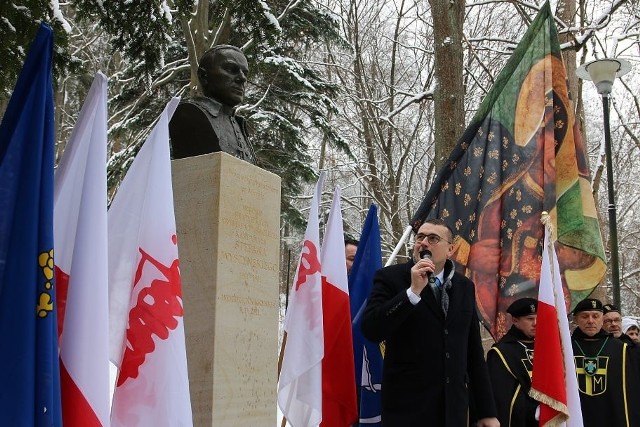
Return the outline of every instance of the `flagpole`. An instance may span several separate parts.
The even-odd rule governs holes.
[[[285,330],[283,333],[283,338],[280,350],[278,359],[277,376],[279,381],[283,358],[287,339],[287,333]],[[289,255],[287,273],[287,284],[286,293],[285,312],[288,306],[290,286],[289,267],[290,261],[291,249],[288,250]],[[286,418],[283,414],[282,424],[281,422],[281,427],[286,427]]]
[[[290,290],[290,271],[291,253],[291,249],[288,244],[287,271],[287,283],[286,288],[285,311],[288,307]],[[277,376],[279,381],[282,364],[287,338],[287,333],[285,330],[283,333],[283,338],[280,350],[278,359]],[[281,427],[286,427],[286,418],[283,414],[283,417]]]
[[[283,338],[280,350],[278,361],[278,370],[277,375],[279,380],[282,364],[284,354],[284,350],[286,345],[287,337],[287,333],[285,330],[283,333]],[[281,427],[286,427],[286,415],[285,417],[283,413],[283,418],[281,423]]]
[[[392,264],[395,260],[395,259],[401,248],[404,244],[412,231],[412,226],[407,226],[400,240],[384,266],[388,266]]]

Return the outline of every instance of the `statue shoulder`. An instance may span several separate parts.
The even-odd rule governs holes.
[[[198,96],[181,100],[178,109],[185,109],[189,110],[195,108],[213,117],[217,117],[221,109],[222,105],[218,102],[210,98]]]

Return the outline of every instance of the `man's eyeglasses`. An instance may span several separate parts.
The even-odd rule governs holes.
[[[419,233],[421,234],[417,234],[415,239],[417,243],[420,243],[426,239],[429,244],[432,245],[437,245],[441,241],[443,240],[448,243],[452,243],[451,242],[436,234],[426,234]]]
[[[610,324],[617,323],[615,324],[622,323],[622,319],[618,318],[614,318],[612,319],[605,319],[603,323],[606,324]]]

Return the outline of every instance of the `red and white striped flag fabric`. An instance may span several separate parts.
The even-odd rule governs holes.
[[[109,340],[108,317],[107,210],[107,178],[106,171],[107,149],[107,78],[99,71],[95,77],[56,172],[54,184],[54,255],[59,307],[60,359],[61,392],[63,421],[65,427],[78,427],[109,426],[110,391],[108,347]]]
[[[317,427],[322,419],[322,359],[324,355],[322,289],[318,214],[320,197],[324,179],[323,171],[316,185],[310,208],[308,221],[303,244],[284,325],[287,338],[278,385],[278,404],[284,416],[292,427]]]
[[[183,308],[171,176],[168,124],[180,98],[174,98],[169,102],[147,140],[139,151],[125,177],[108,211],[109,231],[109,287],[111,342],[111,359],[120,369],[112,402],[111,426],[192,426],[183,317]]]
[[[357,402],[351,321],[347,274],[344,253],[344,237],[340,198],[340,188],[336,187],[324,237],[321,254],[323,323],[324,335],[324,357],[322,361],[322,427],[349,427],[358,420]]]
[[[583,423],[569,327],[564,294],[558,262],[553,243],[551,242],[549,226],[546,226],[538,300],[536,334],[534,346],[534,355],[531,396],[540,402],[539,426],[553,426],[582,427]]]

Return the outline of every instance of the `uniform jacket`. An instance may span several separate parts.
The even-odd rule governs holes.
[[[528,395],[531,385],[531,378],[530,373],[532,369],[533,353],[533,340],[528,338],[513,325],[505,336],[488,351],[487,362],[500,423],[500,427],[537,427],[539,423],[535,418],[535,414],[538,403]]]
[[[640,426],[640,420],[638,413],[640,398],[639,388],[640,380],[637,355],[632,352],[625,343],[602,330],[593,337],[589,337],[577,328],[572,335],[572,341],[583,419],[585,427],[635,427]]]
[[[475,301],[474,284],[464,276],[455,272],[453,262],[447,261],[444,272],[445,284],[450,281],[452,285],[449,291],[450,303],[447,318],[428,285],[420,295],[421,300],[415,307],[408,299],[406,291],[410,286],[410,269],[415,264],[411,261],[405,264],[393,265],[379,270],[374,277],[374,285],[366,307],[361,325],[364,336],[374,342],[385,342],[382,388],[382,425],[388,427],[412,427],[434,426],[461,427],[469,425],[469,398],[473,400],[478,419],[496,416],[481,340]]]
[[[252,147],[248,140],[246,124],[243,118],[234,114],[229,114],[222,104],[213,99],[205,97],[196,97],[182,100],[176,109],[170,122],[169,129],[171,141],[172,159],[178,159],[216,152],[223,151],[250,163],[256,164],[255,154]]]

